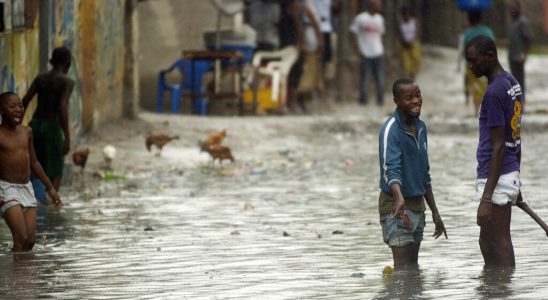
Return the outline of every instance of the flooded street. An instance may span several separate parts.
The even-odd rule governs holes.
[[[461,135],[430,123],[429,149],[435,197],[449,236],[448,240],[430,238],[433,228],[429,212],[417,271],[402,271],[384,278],[382,268],[392,264],[390,249],[383,243],[377,210],[378,182],[378,126],[384,115],[373,118],[340,116],[264,118],[200,118],[166,117],[149,113],[146,120],[159,126],[168,118],[169,130],[181,132],[181,139],[166,146],[160,158],[145,151],[141,136],[132,136],[119,150],[121,163],[148,166],[124,169],[125,180],[107,182],[92,178],[92,170],[85,170],[87,180],[74,179],[73,187],[62,190],[66,205],[62,210],[40,207],[35,250],[31,253],[16,255],[9,253],[11,237],[5,224],[0,225],[0,298],[5,299],[417,299],[547,299],[548,280],[546,276],[548,240],[536,223],[520,209],[513,208],[512,230],[517,266],[513,273],[484,270],[478,243],[479,228],[475,225],[477,204],[471,201],[474,195],[476,133],[472,130]],[[546,174],[548,134],[525,131],[522,176],[524,198],[541,217],[548,219],[548,192],[544,188]],[[237,162],[211,167],[207,156],[200,153],[195,141],[209,131],[202,128],[216,129],[227,128],[228,136],[224,142],[232,148]],[[90,164],[98,165],[101,157],[97,151]]]

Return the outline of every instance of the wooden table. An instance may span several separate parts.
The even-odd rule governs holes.
[[[182,58],[187,59],[191,61],[191,74],[195,74],[195,60],[208,60],[212,61],[221,60],[229,60],[229,64],[235,64],[237,67],[237,72],[233,72],[233,78],[232,91],[227,91],[221,92],[221,91],[201,93],[196,92],[195,81],[197,79],[192,76],[191,81],[192,89],[189,95],[191,100],[194,100],[201,97],[206,97],[210,100],[228,98],[232,98],[232,110],[233,114],[243,114],[242,69],[242,64],[243,54],[238,51],[219,51],[197,50],[182,51]]]

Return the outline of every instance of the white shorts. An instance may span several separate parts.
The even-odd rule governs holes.
[[[37,203],[32,185],[30,181],[25,184],[18,184],[2,181],[0,179],[0,210],[2,217],[7,210],[12,207],[16,205],[21,205],[24,210],[30,207],[36,207]]]
[[[519,171],[515,171],[500,176],[497,184],[494,191],[491,199],[492,203],[502,206],[506,205],[510,202],[513,204],[515,204],[520,191],[521,182],[519,176]],[[476,186],[476,197],[478,201],[480,201],[484,190],[487,179],[477,179]]]

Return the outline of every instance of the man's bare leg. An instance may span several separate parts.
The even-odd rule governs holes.
[[[511,214],[511,204],[504,206],[492,205],[491,217],[491,221],[487,224],[481,227],[480,234],[480,246],[484,260],[486,266],[511,267],[515,267],[515,260],[513,247],[510,230]]]

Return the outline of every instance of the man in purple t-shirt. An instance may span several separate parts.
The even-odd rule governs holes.
[[[511,206],[521,197],[519,173],[520,169],[521,148],[520,129],[524,101],[520,85],[514,77],[503,69],[498,60],[496,46],[492,39],[481,35],[469,41],[466,45],[466,58],[472,71],[476,77],[486,76],[488,80],[488,85],[481,104],[479,116],[479,142],[477,150],[477,191],[480,202],[477,213],[477,223],[481,227],[479,242],[483,257],[486,265],[493,266],[511,267],[516,266],[510,232]]]

